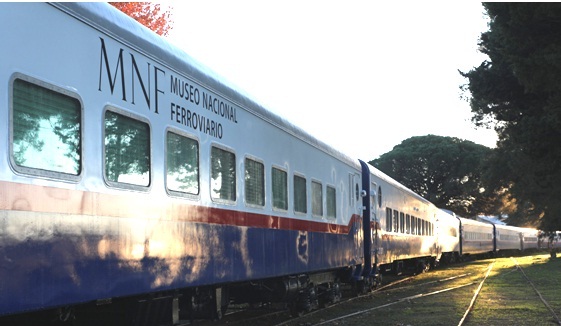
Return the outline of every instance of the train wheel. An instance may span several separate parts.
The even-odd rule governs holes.
[[[415,273],[417,274],[421,274],[429,270],[430,269],[430,265],[425,262],[424,260],[419,260],[421,261],[418,261],[415,269]]]
[[[361,280],[356,282],[353,284],[353,291],[355,295],[356,296],[360,296],[365,294],[368,292],[368,288],[369,288],[367,284],[368,282],[365,280]]]
[[[309,287],[300,292],[296,300],[291,303],[289,307],[291,315],[296,317],[297,316],[301,316],[306,313],[318,308],[319,304],[318,299],[316,287],[311,284]]]
[[[337,282],[333,282],[335,283],[329,284],[329,285],[320,296],[320,305],[323,307],[330,306],[328,305],[333,304],[339,302],[342,296],[340,288],[340,284]]]
[[[383,278],[382,274],[378,273],[376,279],[376,288],[380,287],[383,283]]]

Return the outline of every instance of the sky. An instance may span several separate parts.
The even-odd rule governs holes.
[[[243,90],[259,103],[328,144],[352,157],[368,161],[377,158],[410,137],[430,134],[460,138],[491,147],[495,146],[497,136],[493,130],[478,129],[472,124],[469,104],[462,96],[460,85],[467,83],[457,70],[466,72],[482,63],[487,58],[476,50],[480,34],[486,31],[488,20],[480,3],[471,1],[370,1],[356,0],[336,1],[328,0],[284,1],[227,0],[193,1],[172,1],[174,23],[168,39],[197,60]]]

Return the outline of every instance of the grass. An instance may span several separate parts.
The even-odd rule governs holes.
[[[493,268],[482,289],[473,309],[463,325],[516,325],[525,326],[557,325],[551,313],[544,305],[523,275],[517,268],[514,259],[508,258],[489,259],[454,265],[417,276],[410,282],[410,286],[390,291],[378,293],[366,299],[356,301],[338,313],[341,315],[363,309],[367,309],[390,303],[402,298],[421,293],[427,293],[472,282],[475,284],[436,295],[426,296],[398,303],[385,308],[379,309],[348,319],[338,321],[331,324],[352,326],[365,325],[411,325],[458,325],[468,307],[471,300],[489,265],[493,262]],[[553,308],[558,316],[561,316],[561,258],[550,260],[549,255],[537,254],[532,256],[516,257],[515,259],[545,299]],[[424,285],[428,282],[468,273],[468,276],[436,284]],[[325,320],[330,318],[331,313],[322,313]],[[309,321],[313,325],[319,321]]]
[[[468,325],[556,325],[554,316],[543,303],[522,273],[517,269],[514,261],[509,257],[498,260],[496,274],[489,278],[479,297],[477,306],[469,320]],[[561,316],[561,296],[559,292],[561,275],[561,259],[550,260],[548,255],[535,255],[537,256],[515,257],[516,260],[544,298],[554,310],[557,316]]]

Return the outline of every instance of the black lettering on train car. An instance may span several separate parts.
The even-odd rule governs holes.
[[[228,104],[223,101],[217,97],[214,97],[210,94],[203,92],[203,107],[209,111],[215,114],[233,122],[238,123],[236,115],[236,107]]]
[[[223,128],[222,124],[190,110],[182,106],[178,105],[171,102],[170,119],[175,122],[211,136],[222,140],[223,134]]]
[[[164,94],[163,90],[158,88],[158,80],[161,74],[165,75],[165,71],[153,65],[154,76],[151,76],[151,64],[147,61],[146,76],[142,76],[135,57],[133,53],[129,53],[131,58],[130,71],[131,76],[130,85],[132,96],[131,104],[136,105],[135,100],[135,84],[138,82],[142,90],[146,104],[149,110],[154,109],[154,113],[159,113],[159,103],[158,98],[159,94]],[[110,64],[104,39],[100,37],[101,45],[99,72],[99,79],[98,90],[102,92],[102,83],[104,70],[106,74],[112,96],[117,85],[117,78],[120,77],[121,92],[123,101],[127,102],[127,83],[125,71],[126,67],[123,56],[124,49],[120,48],[114,73],[112,74]],[[154,102],[151,101],[151,83],[152,77],[154,80]]]
[[[200,100],[200,92],[198,88],[192,84],[189,84],[188,82],[176,77],[177,76],[170,75],[170,92],[178,96],[179,97],[191,102],[199,106]]]

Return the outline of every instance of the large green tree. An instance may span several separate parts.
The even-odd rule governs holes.
[[[474,216],[481,213],[496,213],[498,203],[494,190],[486,188],[481,179],[482,165],[491,152],[489,148],[472,142],[456,138],[431,135],[408,138],[391,151],[370,162],[374,166],[441,208],[449,209],[463,216]]]
[[[561,146],[561,70],[561,3],[483,3],[490,19],[489,30],[480,36],[480,50],[490,58],[467,73],[462,73],[469,81],[464,87],[471,95],[470,101],[474,122],[479,125],[494,126],[499,135],[498,147],[493,156],[489,177],[509,190],[518,204],[518,215],[539,220],[542,228],[548,230],[561,229]]]

